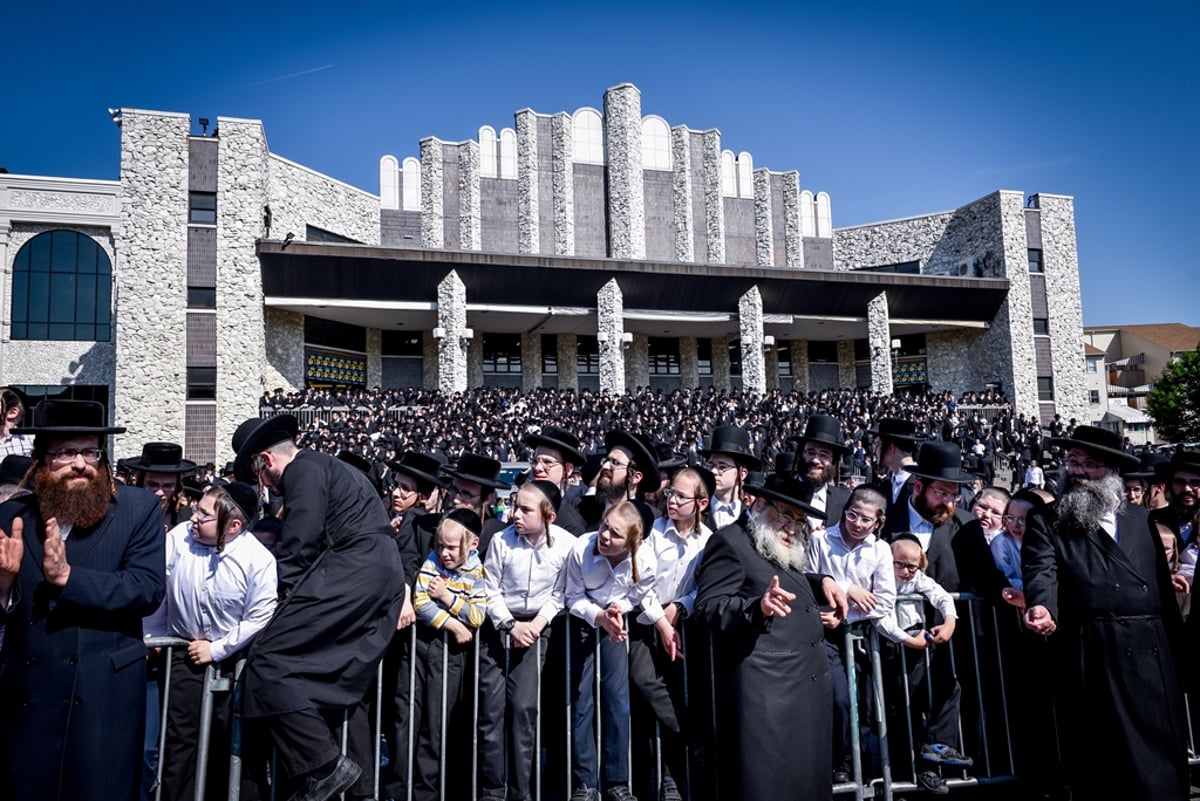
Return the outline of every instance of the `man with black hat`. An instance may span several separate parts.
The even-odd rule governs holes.
[[[452,508],[464,508],[475,512],[482,522],[482,530],[479,538],[478,549],[481,558],[485,555],[492,536],[505,528],[505,523],[489,513],[494,507],[497,489],[511,489],[511,485],[500,478],[502,466],[499,461],[474,453],[464,452],[453,468],[442,466],[441,471],[452,478],[447,492]]]
[[[902,509],[902,502],[907,500],[909,470],[916,464],[914,454],[920,440],[913,422],[896,418],[881,418],[876,428],[869,431],[874,437],[874,457],[876,466],[887,469],[887,482],[877,486],[888,500],[887,517],[892,518],[898,508]]]
[[[1066,451],[1067,483],[1065,495],[1049,507],[1029,513],[1022,551],[1027,628],[1039,635],[1053,635],[1060,663],[1046,674],[1054,683],[1063,762],[1073,797],[1170,800],[1188,798],[1186,747],[1188,732],[1177,668],[1182,624],[1160,538],[1149,524],[1145,509],[1125,506],[1120,470],[1137,470],[1139,460],[1123,451],[1119,435],[1093,426],[1076,426],[1072,435],[1053,442]]]
[[[812,490],[812,506],[825,514],[825,520],[838,521],[851,492],[837,484],[839,462],[850,451],[846,445],[841,423],[834,417],[817,413],[808,418],[804,434],[800,442],[799,457],[797,461],[798,474]]]
[[[283,495],[285,513],[277,547],[280,604],[278,612],[256,641],[245,669],[243,716],[266,720],[283,772],[301,785],[293,798],[299,801],[323,801],[348,789],[361,774],[361,767],[341,753],[332,730],[341,723],[343,710],[359,705],[375,677],[376,667],[394,633],[404,596],[403,568],[382,503],[366,475],[330,455],[296,447],[297,419],[291,414],[262,419],[252,418],[240,425],[233,437],[237,478],[280,490]]]
[[[146,695],[146,649],[142,639],[142,618],[156,609],[164,594],[163,532],[158,500],[142,489],[114,485],[105,450],[105,436],[126,431],[106,424],[104,406],[90,401],[46,400],[33,409],[33,425],[15,432],[34,435],[32,493],[18,497],[0,506],[0,625],[5,627],[4,659],[0,664],[0,796],[16,801],[79,798],[126,801],[136,796],[140,784]]]
[[[602,459],[596,494],[581,498],[578,509],[585,523],[585,530],[589,532],[597,530],[602,515],[608,507],[625,500],[639,500],[643,493],[654,491],[660,484],[657,461],[649,447],[639,438],[624,430],[615,430],[605,433],[604,442],[607,455]]]
[[[812,519],[822,515],[811,503],[811,490],[801,480],[772,476],[763,484],[746,487],[755,497],[744,524],[728,525],[710,539],[699,566],[695,614],[713,633],[715,642],[718,715],[719,797],[755,801],[831,798],[832,737],[830,668],[823,644],[822,624],[839,625],[847,613],[847,597],[832,578],[807,572],[806,548]],[[820,605],[830,604],[832,612],[820,613]]]
[[[713,431],[708,448],[698,451],[706,459],[705,466],[715,477],[715,488],[706,515],[706,524],[714,531],[739,521],[743,513],[742,489],[750,470],[761,470],[761,461],[751,450],[749,434],[739,426],[731,424],[717,426]]]
[[[539,431],[525,436],[524,443],[534,449],[530,477],[535,480],[549,481],[557,486],[564,500],[559,509],[556,524],[576,537],[585,534],[585,523],[568,494],[571,489],[571,475],[584,465],[585,459],[581,451],[578,437],[559,427],[547,425],[541,427]]]
[[[195,462],[182,458],[183,447],[175,443],[165,442],[144,443],[140,458],[125,460],[125,467],[135,473],[134,484],[151,492],[159,499],[163,515],[164,530],[168,530],[181,522],[186,522],[186,514],[179,520],[179,499],[182,492],[181,478],[194,474],[199,467]]]

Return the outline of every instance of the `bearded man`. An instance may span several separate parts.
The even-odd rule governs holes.
[[[807,573],[806,555],[811,518],[823,515],[811,505],[811,490],[800,480],[773,476],[761,485],[749,484],[746,491],[755,498],[744,526],[731,523],[712,536],[700,561],[695,613],[714,636],[718,710],[719,796],[747,801],[772,801],[779,798],[831,799],[830,773],[832,735],[830,666],[823,643],[822,624],[835,628],[847,615],[846,595],[830,577]],[[820,604],[828,604],[833,611],[820,613]]]
[[[637,437],[622,429],[606,432],[604,441],[607,454],[602,461],[595,495],[580,497],[578,510],[584,522],[586,531],[596,531],[605,509],[624,500],[640,501],[644,493],[653,492],[659,485],[658,463],[655,455],[645,443]]]
[[[812,491],[812,505],[829,520],[838,521],[850,494],[846,488],[837,485],[838,464],[849,453],[840,421],[828,415],[816,414],[808,418],[805,431],[800,443],[797,461],[797,472]]]
[[[1074,797],[1171,800],[1188,798],[1184,701],[1176,670],[1181,622],[1160,537],[1148,525],[1145,509],[1125,505],[1120,470],[1137,470],[1138,459],[1123,452],[1119,435],[1099,428],[1078,425],[1071,436],[1054,442],[1066,451],[1067,489],[1060,501],[1028,517],[1022,555],[1027,610],[1024,625],[1034,633],[1053,636],[1060,665],[1042,674],[1055,682],[1056,709],[1066,777]]]
[[[33,425],[16,433],[34,435],[32,493],[0,505],[0,625],[6,628],[0,664],[0,798],[13,801],[79,798],[128,801],[136,796],[140,784],[146,695],[146,650],[142,638],[142,618],[156,610],[164,595],[164,557],[159,500],[143,489],[114,485],[105,450],[105,436],[126,430],[105,425],[105,407],[90,401],[46,400],[33,409]]]

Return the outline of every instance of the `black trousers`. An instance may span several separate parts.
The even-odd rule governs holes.
[[[529,796],[535,753],[539,700],[539,680],[545,663],[550,634],[550,626],[545,627],[535,645],[525,648],[507,645],[508,636],[486,624],[481,631],[482,641],[479,682],[480,700],[480,795],[504,798],[507,786],[507,798],[520,801]]]
[[[849,763],[851,756],[852,732],[852,712],[848,678],[842,650],[846,632],[842,626],[831,631],[827,629],[824,642],[830,665],[832,692],[833,769],[836,770]]]
[[[684,696],[686,664],[683,659],[671,660],[658,642],[657,633],[653,626],[640,623],[631,615],[629,647],[632,721],[635,755],[645,755],[645,759],[634,759],[635,785],[641,795],[658,798],[660,788],[651,779],[649,768],[654,764],[654,745],[656,738],[661,747],[662,775],[659,779],[671,778],[687,796],[687,745],[683,734],[687,713]]]
[[[906,764],[909,756],[896,748],[906,746],[916,752],[925,743],[959,744],[959,719],[961,700],[961,688],[953,672],[948,643],[925,653],[893,643],[881,643],[885,681],[889,684],[889,707],[892,719],[891,731],[901,732],[901,736],[893,738],[892,765]],[[913,738],[907,737],[910,729]],[[907,687],[907,707],[905,692]]]
[[[415,729],[410,736],[410,723],[419,719],[419,706],[416,715],[410,715],[410,686],[415,680],[413,673],[413,638],[417,630],[415,623],[396,632],[384,656],[383,727],[388,742],[389,764],[384,771],[381,794],[384,798],[407,799],[408,777],[415,738]]]
[[[442,736],[460,697],[465,661],[474,644],[459,645],[448,632],[426,630],[418,630],[416,655],[418,692],[420,708],[414,764],[413,797],[417,801],[434,801],[438,798],[441,780],[449,778],[441,772]],[[469,754],[469,749],[453,748],[447,756],[447,773],[451,773],[463,753]],[[447,737],[447,746],[453,746],[452,738]]]

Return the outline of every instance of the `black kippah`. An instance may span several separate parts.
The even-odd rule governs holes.
[[[482,531],[482,524],[480,518],[474,511],[464,508],[456,508],[447,513],[443,519],[453,521],[464,527],[474,535],[478,537]]]

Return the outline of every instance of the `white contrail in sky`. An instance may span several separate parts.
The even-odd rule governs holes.
[[[243,88],[248,88],[255,87],[303,76],[330,69],[337,65],[334,64],[328,64],[322,66],[267,79],[243,85]]]

